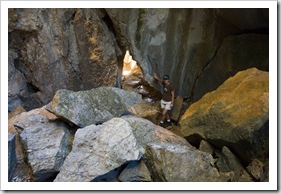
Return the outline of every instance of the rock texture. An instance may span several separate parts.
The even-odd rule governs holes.
[[[132,106],[132,105],[141,101],[141,95],[132,92],[128,92],[117,88],[105,87],[101,87],[95,89],[84,91],[75,92],[67,90],[59,90],[54,97],[48,109],[55,114],[60,117],[67,120],[81,128],[93,124],[99,124],[107,121],[114,117],[119,117],[122,113],[126,112],[128,108]]]
[[[194,86],[193,91],[195,92],[193,97],[193,101],[197,101],[207,92],[213,91],[219,86],[227,79],[235,75],[238,71],[247,69],[253,67],[257,67],[258,69],[268,71],[269,69],[269,64],[268,60],[269,52],[268,35],[254,34],[241,34],[243,35],[230,36],[224,39],[218,50],[216,55],[212,61],[204,69],[204,71],[200,72],[200,75],[193,86]]]
[[[80,129],[76,132],[72,150],[66,159],[59,174],[54,181],[59,182],[69,182],[76,181],[81,182],[90,181],[101,175],[105,174],[114,169],[132,160],[138,160],[142,157],[144,150],[138,143],[132,132],[130,125],[122,119],[118,118],[114,118],[109,121],[101,125],[91,125]]]
[[[266,175],[268,178],[268,174],[267,176],[265,170],[266,169],[266,165],[262,162],[257,159],[254,159],[249,165],[248,167],[247,165],[247,171],[253,176],[256,181],[269,181],[264,179],[266,179]]]
[[[15,149],[16,151],[16,136],[13,134],[9,134],[8,137],[8,166],[9,164],[8,169],[8,181],[11,181],[13,173],[15,169],[17,162],[16,153]]]
[[[203,98],[191,105],[182,117],[180,121],[182,135],[187,139],[197,135],[209,142],[218,147],[226,146],[230,149],[241,159],[243,163],[247,165],[254,159],[258,159],[264,161],[268,158],[269,150],[269,77],[268,72],[260,71],[255,68],[253,68],[239,72],[235,76],[230,78],[226,81],[215,91],[205,94]]]
[[[102,9],[26,9],[9,9],[9,109],[11,111],[20,104],[25,108],[29,110],[36,107],[40,107],[49,102],[57,90],[64,88],[72,90],[85,90],[101,86],[115,86],[118,66],[117,57],[121,55],[112,32],[107,25],[106,15]]]
[[[151,177],[150,173],[148,169],[142,160],[138,161],[134,161],[129,163],[119,176],[119,180],[122,182],[151,182]]]
[[[185,145],[180,145],[169,143],[153,143],[149,144],[146,150],[145,158],[146,164],[150,171],[153,181],[164,182],[209,182],[226,181],[230,180],[230,174],[220,174],[216,168],[214,164],[214,160],[212,156],[204,152],[199,151],[194,148],[193,149]]]
[[[159,123],[161,119],[161,111],[160,104],[158,103],[151,103],[144,101],[143,101],[139,103],[134,105],[128,109],[131,112],[135,115],[142,118],[152,121],[155,124],[159,124]]]
[[[60,121],[50,121],[48,117],[42,115],[34,112],[41,112],[37,109],[24,114],[14,125],[17,127],[20,132],[20,138],[23,143],[25,152],[27,153],[27,160],[32,169],[35,182],[36,181],[47,181],[53,178],[59,172],[60,168],[69,152],[71,148],[70,139],[70,133],[67,125]]]
[[[121,71],[126,50],[130,52],[143,71],[145,80],[155,87],[159,87],[152,77],[154,72],[161,76],[165,73],[169,73],[177,95],[196,101],[206,93],[216,88],[226,79],[239,71],[252,67],[256,67],[262,70],[268,70],[268,44],[269,18],[268,9],[168,9],[164,8],[156,9],[106,9],[9,9],[9,100],[9,112],[21,104],[27,110],[47,104],[58,89],[66,89],[75,91],[86,90],[102,86],[108,86],[121,85]]]
[[[161,76],[164,74],[170,74],[171,80],[175,88],[176,95],[180,95],[193,100],[197,100],[204,94],[210,91],[209,87],[201,86],[205,79],[206,74],[210,80],[217,80],[217,73],[212,70],[213,67],[221,66],[223,70],[219,72],[221,77],[219,81],[210,83],[212,89],[216,88],[226,79],[239,71],[252,67],[257,67],[263,70],[268,70],[268,31],[269,19],[268,10],[264,9],[157,9],[144,9],[106,9],[116,29],[117,39],[121,47],[129,48],[131,54],[141,67],[144,73],[144,78],[156,87],[152,77],[154,71]],[[255,41],[238,35],[247,33],[262,34],[266,34],[260,41],[256,36]],[[227,57],[225,62],[218,59],[217,55],[220,49],[231,52]],[[231,45],[227,43],[232,40],[235,41],[239,40],[236,45]],[[251,63],[253,58],[252,55],[259,63]],[[240,59],[233,59],[231,54]]]
[[[222,149],[222,159],[225,164],[226,165],[227,165],[230,170],[230,171],[234,172],[234,176],[233,176],[231,181],[237,182],[249,182],[253,181],[249,174],[245,169],[238,158],[226,147],[224,146]]]
[[[152,123],[152,122],[142,118],[140,118],[133,116],[123,116],[121,118],[128,122],[131,127],[134,134],[140,145],[145,149],[148,144],[153,143],[159,143],[164,142],[168,143],[168,142],[182,145],[186,145],[192,147],[185,139],[181,137],[166,129]]]

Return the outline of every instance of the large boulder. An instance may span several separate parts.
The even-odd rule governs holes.
[[[126,112],[129,107],[136,103],[139,103],[141,100],[141,95],[132,92],[128,92],[117,88],[107,87],[101,87],[95,89],[84,91],[75,92],[67,90],[61,90],[57,91],[48,109],[56,115],[73,123],[79,127],[82,128],[92,124],[100,124],[109,120],[115,117],[119,117],[122,113]]]
[[[208,182],[229,181],[232,175],[229,173],[219,173],[218,169],[216,168],[214,163],[215,161],[211,155],[201,151],[195,149],[186,145],[182,145],[170,143],[166,142],[167,143],[154,143],[148,144],[144,158],[146,164],[151,173],[152,179],[153,181],[162,182]]]
[[[151,173],[152,181],[224,181],[228,181],[232,179],[232,173],[219,173],[214,164],[215,160],[213,159],[212,155],[198,150],[188,143],[185,139],[166,129],[152,123],[151,121],[133,116],[123,116],[122,118],[128,122],[132,128],[134,134],[139,144],[143,146],[146,150],[144,157],[144,162]]]
[[[92,181],[96,178],[109,172],[132,160],[138,160],[142,157],[144,150],[137,141],[128,122],[125,121],[119,118],[114,118],[100,125],[91,125],[77,130],[74,140],[72,150],[66,159],[59,173],[54,181],[59,182],[71,182],[75,181],[82,182]]]
[[[57,118],[50,113],[45,113],[47,112],[44,107],[40,109],[36,109],[26,113],[21,113],[24,115],[14,123],[20,135],[21,140],[24,146],[24,149],[27,154],[27,160],[32,170],[35,181],[49,181],[53,179],[57,174],[66,157],[70,151],[71,147],[69,127],[61,121],[50,119],[51,118]]]
[[[134,135],[138,141],[139,144],[145,149],[148,144],[157,142],[158,143],[164,142],[168,142],[176,144],[185,145],[192,147],[185,139],[166,129],[154,124],[150,121],[145,119],[134,116],[127,115],[129,116],[122,116],[121,118],[128,122],[131,127],[134,134]]]
[[[186,139],[191,139],[196,136],[207,141],[220,148],[226,146],[234,152],[242,161],[245,166],[255,158],[263,161],[268,158],[269,150],[269,77],[268,72],[261,71],[254,68],[252,68],[247,70],[239,72],[235,76],[230,78],[226,81],[217,89],[204,95],[200,100],[190,106],[180,120],[181,132]]]

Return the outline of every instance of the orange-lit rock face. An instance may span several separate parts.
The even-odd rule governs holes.
[[[186,138],[190,137],[194,134],[197,134],[208,141],[219,147],[223,144],[224,146],[228,146],[235,151],[242,161],[248,163],[254,159],[265,160],[268,156],[268,140],[269,128],[268,124],[269,120],[269,73],[265,71],[261,71],[255,68],[251,68],[246,70],[238,72],[236,75],[228,79],[217,89],[204,95],[201,99],[190,106],[180,120],[181,131]]]

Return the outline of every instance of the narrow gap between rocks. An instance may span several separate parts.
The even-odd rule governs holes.
[[[143,100],[149,103],[155,103],[161,99],[161,92],[154,88],[150,86],[148,82],[143,78],[143,73],[141,68],[137,63],[132,57],[129,52],[130,51],[127,51],[124,58],[123,62],[122,77],[121,85],[123,90],[135,92],[142,95]]]

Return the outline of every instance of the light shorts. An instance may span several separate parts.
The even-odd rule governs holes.
[[[167,102],[168,101],[161,100],[161,108],[164,109],[165,108],[167,110],[171,110],[171,101]]]

